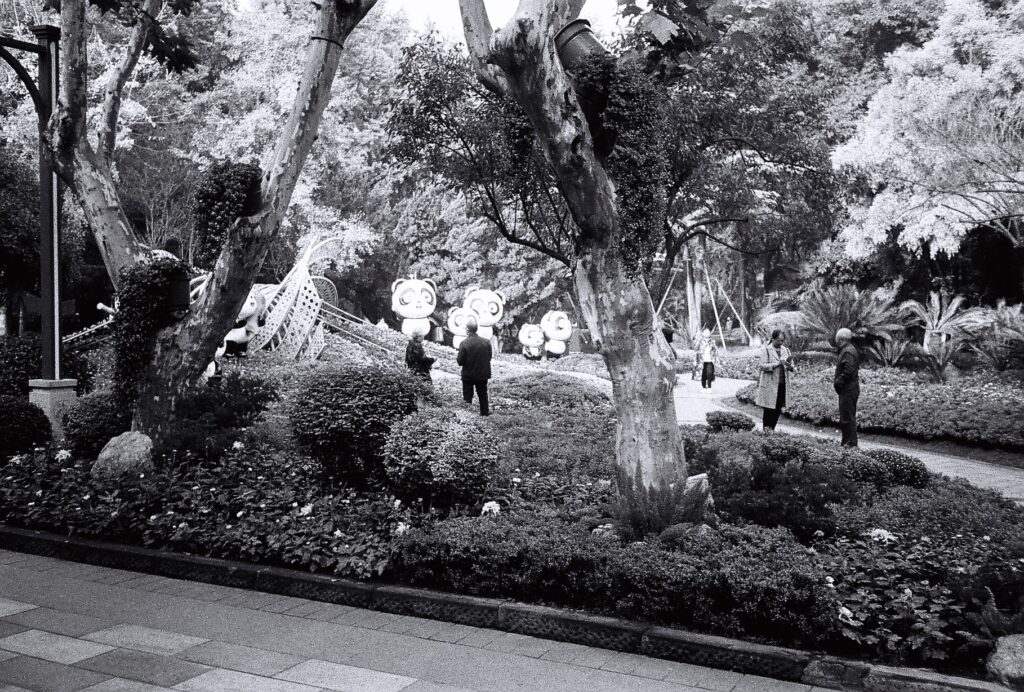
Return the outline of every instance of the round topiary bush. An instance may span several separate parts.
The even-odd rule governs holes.
[[[131,426],[131,411],[121,404],[112,392],[96,392],[82,398],[64,414],[63,421],[65,444],[77,457],[85,459],[95,459],[109,440],[118,435],[129,430]]]
[[[417,401],[427,395],[426,385],[404,368],[352,364],[318,371],[306,379],[290,410],[289,415],[297,441],[306,452],[321,462],[329,475],[358,484],[383,476],[381,453],[392,425],[418,409]]]
[[[890,473],[892,485],[907,486],[917,488],[924,488],[930,483],[930,475],[924,463],[916,458],[895,450],[879,448],[865,451],[869,457],[885,465]]]
[[[750,431],[754,429],[755,425],[754,420],[742,413],[722,411],[711,411],[706,414],[706,422],[713,432],[721,432],[726,430],[743,431]]]
[[[395,496],[410,502],[422,499],[425,504],[434,508],[449,508],[455,505],[473,504],[479,501],[497,467],[497,448],[493,439],[475,424],[461,420],[439,409],[427,409],[412,414],[393,425],[383,450],[384,469]]]
[[[28,452],[37,446],[46,446],[51,442],[52,434],[50,422],[41,408],[23,398],[11,396],[0,396],[0,464],[5,464],[11,456]]]

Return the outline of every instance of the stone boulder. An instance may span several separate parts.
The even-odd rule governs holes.
[[[1016,634],[999,638],[997,642],[996,649],[990,657],[987,664],[988,671],[991,677],[1015,690],[1024,691],[1024,634]]]
[[[718,520],[714,507],[714,502],[711,492],[711,488],[707,473],[687,477],[680,510],[680,521],[684,523],[703,524],[713,527],[717,526]]]
[[[152,457],[153,445],[152,440],[142,432],[130,431],[121,434],[111,440],[104,446],[90,472],[94,478],[110,479],[117,478],[130,474],[148,473],[153,467]]]

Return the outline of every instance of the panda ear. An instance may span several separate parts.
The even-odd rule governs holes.
[[[398,286],[405,282],[405,279],[400,278],[393,282],[391,289],[393,293],[397,288]]]
[[[428,284],[434,291],[436,295],[437,289],[436,283],[432,280],[428,279],[424,279],[424,283]]]
[[[447,316],[450,317],[457,308],[457,306],[453,306],[451,307],[450,307],[447,313]]]
[[[474,285],[472,286],[471,286],[466,289],[465,296],[467,297],[471,294],[476,291],[480,288],[478,285]]]
[[[500,291],[494,291],[495,294],[500,298],[503,305],[507,302],[504,293]]]

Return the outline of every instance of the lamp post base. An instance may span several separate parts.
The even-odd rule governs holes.
[[[41,408],[51,422],[54,443],[63,440],[62,418],[64,413],[77,399],[76,390],[77,380],[71,379],[50,380],[46,379],[31,379],[29,383],[30,387],[29,400]]]

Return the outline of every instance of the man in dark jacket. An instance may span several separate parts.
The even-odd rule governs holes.
[[[490,342],[477,335],[478,325],[475,320],[471,319],[465,324],[468,335],[460,344],[457,356],[457,364],[462,366],[463,395],[467,405],[472,403],[474,388],[479,399],[480,415],[485,416],[490,415],[488,401],[487,382],[491,376],[491,370],[490,366],[492,351]]]
[[[858,447],[856,413],[859,396],[859,373],[860,357],[857,349],[852,342],[853,333],[848,328],[841,328],[836,334],[836,343],[839,348],[838,359],[834,379],[834,388],[839,397],[839,413],[842,436],[841,445],[851,447]]]
[[[405,361],[407,366],[411,371],[427,381],[431,381],[430,374],[430,368],[436,359],[426,356],[423,344],[423,335],[419,334],[415,334],[408,343],[405,356]]]

